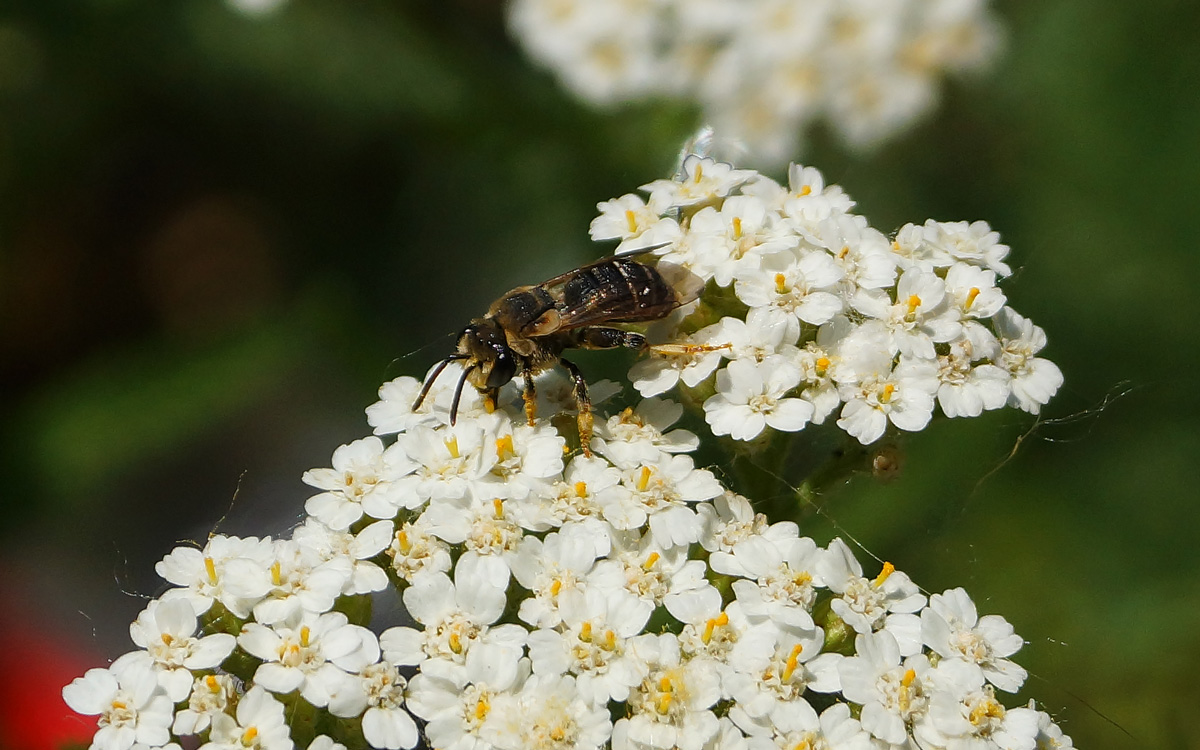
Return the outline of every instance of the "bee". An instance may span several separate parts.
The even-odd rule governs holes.
[[[464,386],[468,382],[494,404],[499,389],[519,374],[523,380],[522,394],[527,421],[533,426],[536,415],[534,376],[560,363],[569,374],[578,408],[577,417],[581,447],[588,456],[593,423],[586,381],[578,367],[561,355],[567,349],[648,349],[645,335],[610,325],[620,323],[643,323],[659,320],[698,297],[704,283],[687,269],[666,262],[654,266],[639,262],[626,254],[611,256],[534,285],[518,286],[495,301],[484,316],[475,318],[459,333],[456,351],[441,361],[425,382],[412,407],[418,409],[439,375],[453,361],[463,361],[464,370],[455,389],[449,417],[453,426]]]

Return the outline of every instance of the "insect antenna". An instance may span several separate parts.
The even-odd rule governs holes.
[[[450,422],[451,426],[455,426],[457,413],[462,393],[469,374],[475,367],[474,365],[465,369],[456,387],[450,410]]]
[[[468,355],[458,353],[450,355],[443,359],[427,379],[410,409],[415,412],[422,404],[433,384],[450,362],[458,360],[467,359]],[[455,399],[455,404],[457,404],[457,395]],[[459,391],[462,387],[460,381]]]

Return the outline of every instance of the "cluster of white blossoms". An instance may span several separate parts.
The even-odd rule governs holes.
[[[984,221],[907,224],[890,239],[851,211],[855,203],[836,185],[827,186],[817,169],[792,165],[787,188],[757,172],[693,155],[684,160],[678,178],[643,185],[647,200],[633,193],[600,204],[590,232],[595,240],[621,240],[618,252],[650,247],[663,261],[684,267],[709,284],[697,307],[686,308],[681,330],[692,329],[631,368],[630,378],[642,396],[660,395],[681,383],[702,406],[713,433],[749,441],[767,429],[794,431],[831,421],[865,445],[878,441],[891,425],[907,432],[925,428],[938,406],[946,417],[970,417],[1008,405],[1036,414],[1064,382],[1056,364],[1037,355],[1047,342],[1043,330],[1008,307],[997,282],[1011,272],[1004,260],[1009,250]]]
[[[509,27],[531,57],[557,74],[574,94],[594,104],[607,105],[654,96],[695,100],[703,111],[703,118],[727,135],[741,139],[764,164],[781,164],[796,153],[802,129],[821,116],[853,147],[868,148],[912,122],[935,104],[941,75],[979,68],[994,57],[999,45],[998,25],[984,0],[664,0],[649,2],[577,0],[513,0],[509,7]]]
[[[463,370],[452,361],[453,376],[436,382],[415,411],[421,381],[405,376],[385,384],[366,416],[375,433],[337,448],[328,467],[307,471],[307,518],[285,539],[213,536],[201,547],[177,547],[155,569],[171,586],[130,627],[136,649],[64,687],[64,700],[78,713],[99,716],[96,750],[198,747],[202,750],[412,748],[421,740],[440,750],[888,750],[1032,750],[1073,746],[1048,715],[1031,704],[1005,707],[997,694],[1018,691],[1027,673],[1010,659],[1024,643],[1003,616],[981,616],[962,588],[928,596],[889,563],[871,578],[840,538],[822,547],[791,522],[772,523],[690,456],[700,437],[677,426],[683,405],[656,396],[597,419],[591,445],[575,447],[575,400],[567,379],[552,375],[540,381],[532,423],[514,384],[501,390],[496,404],[468,387],[458,403],[453,388]],[[821,393],[871,408],[932,398],[935,390],[908,373],[938,363],[937,347],[980,347],[998,362],[1004,394],[1026,394],[1038,338],[1010,312],[994,341],[980,322],[1001,315],[1003,299],[991,284],[1004,252],[981,227],[934,225],[904,231],[894,247],[847,213],[849,201],[810,170],[794,170],[791,191],[710,161],[689,161],[682,181],[651,185],[651,209],[628,197],[596,223],[622,219],[632,241],[672,235],[663,255],[747,296],[754,320],[721,320],[716,338],[734,345],[705,353],[730,361],[716,376],[721,403],[705,410],[718,430],[750,384],[798,404],[762,413],[766,424],[795,412],[832,414]],[[391,586],[400,592],[407,624],[371,631],[370,596]],[[948,386],[963,391],[979,358],[963,354],[966,373]],[[670,380],[665,369],[638,379],[641,387]],[[723,259],[716,251],[721,226],[732,232]],[[900,267],[900,310],[888,296]],[[691,379],[699,365],[689,362],[676,376]],[[961,412],[971,400],[947,394]],[[612,385],[594,383],[597,402]]]

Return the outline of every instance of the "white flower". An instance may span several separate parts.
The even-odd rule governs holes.
[[[176,702],[184,700],[188,695],[193,683],[192,671],[214,669],[229,656],[236,644],[234,636],[224,633],[215,633],[198,638],[194,636],[198,622],[191,605],[181,598],[164,601],[151,601],[130,627],[131,638],[135,644],[147,650],[146,655],[153,664],[159,684],[171,700]]]
[[[843,302],[834,291],[846,272],[834,261],[830,254],[822,250],[812,250],[798,254],[793,252],[775,253],[764,258],[760,269],[746,272],[739,276],[735,285],[737,297],[750,307],[770,307],[773,316],[789,325],[784,340],[795,341],[801,332],[801,322],[816,326],[826,323],[843,310]]]
[[[520,649],[526,638],[526,630],[517,624],[504,624],[492,627],[505,609],[505,591],[483,577],[466,575],[457,567],[453,583],[443,572],[425,573],[417,576],[403,594],[404,605],[415,621],[424,626],[423,630],[400,626],[387,629],[379,638],[386,660],[399,665],[419,665],[432,656],[461,664],[475,643],[492,642]]]
[[[708,338],[713,342],[728,344],[728,348],[718,351],[721,356],[735,360],[749,360],[758,364],[776,354],[791,358],[797,351],[794,345],[798,331],[785,319],[773,314],[769,308],[750,309],[744,321],[733,317],[722,318]]]
[[[375,435],[383,435],[403,432],[418,424],[433,422],[435,418],[428,410],[415,412],[411,409],[422,388],[422,382],[410,376],[402,376],[380,386],[378,393],[380,400],[366,409],[368,424],[373,427]]]
[[[733,668],[723,682],[728,695],[745,715],[753,719],[768,719],[773,722],[784,722],[787,716],[810,709],[803,696],[810,689],[820,692],[835,692],[840,686],[837,666],[844,657],[838,654],[821,654],[824,635],[822,629],[780,628],[774,623],[765,622],[754,628],[766,635],[767,649],[763,659],[740,653],[731,655],[730,664]]]
[[[290,750],[294,747],[284,713],[284,706],[260,686],[253,686],[237,703],[236,718],[226,713],[219,714],[213,717],[209,742],[201,746],[200,750],[244,750],[251,748],[266,750]]]
[[[925,644],[945,659],[961,660],[978,667],[984,678],[1001,690],[1012,693],[1019,689],[1027,676],[1026,670],[1008,659],[1020,649],[1025,642],[1014,631],[1012,625],[999,615],[989,615],[979,618],[975,606],[963,588],[956,588],[931,596],[928,607],[921,611],[922,634]]]
[[[179,597],[189,601],[197,615],[207,612],[214,601],[218,601],[235,616],[241,619],[249,617],[251,608],[272,589],[270,569],[274,554],[272,540],[213,535],[202,550],[186,547],[177,547],[155,566],[156,572],[167,581],[183,588],[168,590],[163,599]]]
[[[703,520],[705,531],[699,542],[705,550],[714,553],[730,553],[737,543],[751,536],[768,533],[768,520],[765,515],[756,513],[748,499],[727,490],[721,495],[713,499],[711,503],[704,503],[697,506],[697,511]],[[790,527],[792,536],[796,536],[796,528],[794,523],[780,522]]]
[[[92,748],[99,750],[128,750],[136,742],[155,747],[167,744],[173,716],[173,701],[159,688],[153,666],[146,660],[127,661],[123,663],[119,660],[109,669],[91,669],[62,689],[63,699],[70,708],[80,714],[99,716],[99,727],[93,739]]]
[[[509,750],[599,750],[609,739],[611,732],[611,720],[606,706],[584,700],[575,689],[575,681],[571,676],[535,674],[525,682],[519,692],[499,694],[485,721],[482,734],[494,747]]]
[[[999,311],[994,319],[1002,347],[1001,364],[1009,371],[1011,389],[1009,403],[1033,414],[1038,414],[1042,405],[1046,404],[1063,383],[1062,373],[1054,362],[1034,356],[1048,343],[1043,330],[1008,307]]]
[[[850,707],[844,703],[835,703],[818,716],[807,703],[798,702],[794,711],[783,713],[777,721],[762,719],[754,721],[736,706],[729,712],[740,727],[753,738],[770,741],[751,741],[750,746],[756,750],[793,750],[797,748],[820,748],[824,750],[871,750],[875,745],[858,720],[851,716]]]
[[[924,239],[937,253],[954,260],[962,261],[991,270],[1003,277],[1010,275],[1011,269],[1003,261],[1011,248],[999,242],[999,234],[991,229],[987,222],[981,221],[969,222],[938,222],[930,220],[925,223]]]
[[[703,561],[688,559],[688,546],[682,545],[664,548],[652,535],[641,535],[637,532],[614,532],[609,558],[598,562],[589,576],[588,584],[609,590],[623,588],[652,606],[663,605],[676,619],[687,620],[689,613],[699,609],[712,608],[721,596],[705,577],[706,567]]]
[[[798,238],[776,225],[775,214],[768,211],[766,205],[756,197],[744,195],[726,197],[719,209],[710,206],[703,208],[692,216],[687,230],[697,241],[695,252],[699,261],[691,269],[704,278],[712,277],[719,287],[727,287],[735,276],[758,268],[764,256],[777,252],[789,250],[797,244]]]
[[[620,484],[622,476],[620,471],[603,459],[580,454],[574,457],[568,465],[562,480],[554,483],[545,493],[522,508],[520,513],[522,526],[537,532],[569,523],[586,524],[594,526],[593,532],[596,539],[604,525],[600,519],[605,498],[614,493],[619,494],[627,492]]]
[[[767,426],[779,431],[792,432],[802,429],[812,417],[815,408],[811,402],[798,398],[787,398],[783,396],[800,383],[800,370],[785,358],[777,355],[757,365],[748,360],[735,360],[717,374],[717,394],[704,402],[705,417],[716,435],[728,435],[737,440],[751,440]]]
[[[334,531],[316,519],[310,517],[305,524],[296,528],[293,533],[293,539],[302,545],[315,551],[321,560],[333,560],[342,557],[350,562],[351,572],[345,583],[342,593],[348,595],[369,593],[382,590],[387,587],[387,574],[370,560],[388,547],[393,538],[393,521],[381,520],[366,526],[356,534],[345,531]]]
[[[720,363],[729,341],[722,326],[717,324],[690,335],[675,338],[670,341],[673,351],[657,351],[652,349],[649,356],[638,360],[629,370],[629,378],[634,387],[642,396],[648,398],[662,394],[674,387],[680,382],[689,387],[694,387],[706,380],[716,369]]]
[[[947,304],[945,281],[933,273],[914,268],[904,271],[897,284],[894,303],[886,294],[861,290],[854,296],[853,303],[856,309],[865,315],[883,321],[891,335],[893,345],[902,355],[929,360],[935,357],[934,344],[948,342],[960,335],[962,326]]]
[[[750,170],[733,169],[732,165],[690,153],[684,160],[679,179],[658,180],[643,186],[639,189],[649,193],[651,204],[672,208],[704,205],[729,195],[733,190],[750,179],[755,173]]]
[[[1055,723],[1050,715],[1045,712],[1037,711],[1038,723],[1038,733],[1036,737],[1036,750],[1065,750],[1074,747],[1071,737],[1064,734],[1061,728]],[[1035,703],[1032,699],[1027,707],[1032,710],[1036,710]]]
[[[781,627],[813,628],[814,624],[810,613],[816,597],[816,587],[824,584],[818,573],[819,550],[812,538],[791,536],[786,528],[775,538],[754,536],[735,544],[732,554],[722,556],[720,564],[714,561],[714,568],[728,574],[745,576],[748,580],[736,580],[732,585],[735,595],[748,616],[754,621],[773,620]]]
[[[711,472],[703,469],[696,469],[690,456],[661,454],[661,459],[652,463],[645,463],[623,472],[623,486],[629,491],[622,494],[611,493],[602,498],[604,518],[617,529],[625,531],[636,530],[648,525],[652,535],[663,548],[698,541],[701,531],[700,520],[689,505],[716,497],[724,490]]]
[[[887,238],[879,231],[869,226],[864,217],[848,214],[835,214],[824,219],[814,228],[803,226],[798,228],[813,245],[827,250],[844,272],[841,285],[847,297],[852,296],[855,289],[881,289],[890,287],[895,283],[897,262]]]
[[[782,213],[796,229],[803,232],[812,231],[828,218],[849,212],[855,204],[839,185],[825,185],[824,176],[815,168],[793,163],[789,167],[788,173],[789,183],[788,192],[784,197],[782,205]]]
[[[629,748],[702,748],[717,734],[719,723],[711,708],[720,699],[719,677],[711,662],[704,658],[683,659],[678,640],[674,634],[665,633],[660,635],[641,635],[632,644],[640,658],[649,666],[649,673],[631,693],[627,702],[630,717],[619,720],[614,727],[612,750],[625,750]]]
[[[683,429],[667,430],[682,416],[683,408],[677,402],[656,398],[646,398],[633,409],[628,408],[597,426],[592,445],[594,451],[608,459],[618,468],[627,469],[642,464],[656,461],[662,453],[690,452],[699,445],[699,439],[695,434]]]
[[[233,677],[229,675],[210,675],[196,678],[190,694],[186,708],[177,712],[171,731],[176,735],[198,734],[208,728],[214,715],[225,712],[237,694]]]
[[[562,473],[565,438],[550,424],[541,424],[531,427],[523,422],[518,424],[504,420],[486,433],[485,454],[484,463],[490,467],[488,473],[472,485],[478,495],[508,499],[524,499],[532,491],[544,489],[546,482],[555,480]]]
[[[923,746],[944,747],[948,750],[972,750],[981,746],[999,748],[1003,750],[1034,750],[1039,727],[1037,711],[1027,708],[1007,709],[995,699],[991,685],[984,685],[981,675],[963,662],[949,660],[940,663],[934,672],[934,681],[939,686],[930,699],[928,712],[914,727],[914,735]]]
[[[841,359],[840,352],[841,343],[856,327],[844,316],[838,315],[818,329],[816,340],[807,342],[803,349],[797,351],[793,358],[800,370],[802,389],[799,396],[813,404],[812,424],[821,424],[840,407],[842,402],[833,375]]]
[[[410,680],[407,704],[414,714],[425,720],[424,735],[430,746],[450,750],[486,750],[492,746],[482,738],[482,730],[500,695],[520,689],[529,675],[529,661],[519,658],[520,651],[493,644],[480,644],[467,655],[464,663],[458,664],[432,658],[423,664],[420,672]]]
[[[522,601],[517,615],[521,620],[535,627],[555,627],[566,617],[570,619],[582,612],[586,578],[599,554],[606,554],[608,550],[607,533],[599,540],[590,532],[593,527],[572,523],[561,532],[549,533],[544,540],[527,536],[512,563],[513,575],[522,586],[533,594]]]
[[[572,93],[596,105],[611,105],[652,95],[696,101],[716,131],[737,140],[759,160],[780,165],[797,150],[807,125],[824,116],[844,141],[866,149],[909,124],[936,103],[938,79],[944,74],[981,65],[996,53],[997,25],[984,2],[922,4],[917,2],[799,3],[780,0],[663,0],[653,3],[592,3],[579,0],[519,0],[509,6],[509,27],[531,57],[552,70]]]
[[[555,630],[543,628],[529,635],[529,652],[535,673],[546,675],[571,674],[577,676],[577,691],[591,704],[602,705],[611,700],[622,702],[626,700],[630,690],[646,676],[646,667],[630,650],[628,641],[640,633],[653,610],[653,605],[642,600],[622,588],[603,591],[596,587],[589,587],[583,593],[581,606],[570,614],[574,616]]]
[[[433,534],[427,521],[420,516],[416,521],[402,524],[393,537],[386,553],[392,560],[392,568],[400,578],[411,584],[416,576],[424,572],[448,572],[451,567],[450,546]]]
[[[970,341],[964,339],[950,344],[948,354],[938,356],[938,381],[937,399],[943,413],[950,417],[977,417],[984,411],[1003,407],[1009,398],[1009,373],[1001,368],[989,363],[974,364],[974,348]]]
[[[833,375],[839,386],[839,393],[844,403],[837,425],[864,444],[869,444],[882,437],[889,421],[901,429],[912,431],[923,429],[932,416],[934,397],[938,384],[935,365],[928,361],[901,358],[900,364],[892,371],[892,357],[887,347],[888,335],[881,325],[868,323],[859,327],[842,342],[840,360]]]
[[[415,509],[432,500],[459,499],[466,495],[472,484],[483,479],[491,469],[497,452],[490,446],[485,450],[485,430],[478,421],[460,413],[457,425],[433,429],[422,425],[414,427],[398,438],[397,445],[403,446],[403,452],[419,464],[415,471],[397,481],[398,489],[397,497],[402,508]]]
[[[262,660],[254,675],[254,683],[276,693],[285,694],[297,689],[308,703],[320,707],[328,705],[331,697],[339,692],[347,681],[347,672],[355,672],[378,658],[378,646],[373,635],[360,626],[349,624],[345,615],[338,611],[319,615],[304,613],[270,627],[253,622],[245,624],[237,642],[248,653]]]
[[[415,470],[417,464],[406,457],[398,445],[393,445],[385,450],[381,439],[371,436],[340,447],[333,453],[331,469],[313,469],[304,473],[303,482],[325,491],[308,499],[305,507],[307,512],[333,529],[345,530],[365,513],[375,518],[392,519],[402,504],[394,497],[398,489],[393,481]]]
[[[914,614],[925,605],[926,599],[907,575],[885,562],[879,575],[873,580],[862,577],[862,568],[846,544],[839,539],[833,539],[821,556],[819,568],[828,588],[839,595],[830,602],[831,609],[848,625],[858,633],[868,633],[878,630],[887,630],[895,637],[903,656],[919,653],[922,645],[920,619]]]
[[[330,713],[340,717],[355,717],[361,714],[363,733],[371,747],[392,750],[406,750],[415,746],[418,741],[418,732],[414,721],[406,709],[404,694],[407,682],[394,665],[384,661],[364,666],[359,672],[357,683],[354,688],[331,698]]]
[[[277,540],[273,546],[275,558],[267,567],[272,588],[266,597],[253,607],[254,619],[263,624],[271,624],[282,621],[302,611],[317,613],[328,611],[354,574],[354,560],[340,555],[324,561],[317,550],[292,540]]]
[[[973,319],[978,320],[992,317],[1005,305],[1006,297],[996,285],[996,273],[964,262],[957,262],[946,271],[945,279],[946,291],[952,307],[962,319]]]
[[[593,240],[599,241],[615,239],[622,240],[614,252],[618,254],[642,248],[649,248],[676,241],[682,233],[679,225],[674,219],[662,217],[663,208],[645,203],[639,195],[627,194],[619,198],[596,204],[600,215],[592,221],[589,232]]]
[[[929,701],[935,690],[931,676],[932,668],[926,655],[914,655],[901,662],[901,655],[895,638],[885,630],[870,634],[858,634],[855,643],[855,656],[843,659],[838,666],[843,695],[847,700],[862,705],[860,720],[864,729],[880,740],[894,747],[903,747],[908,740],[910,726],[924,717],[929,708]]]

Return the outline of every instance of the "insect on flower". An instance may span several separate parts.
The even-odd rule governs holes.
[[[443,359],[424,384],[412,407],[418,410],[435,380],[450,362],[462,361],[465,367],[456,388],[450,410],[451,425],[455,423],[462,390],[468,382],[495,403],[498,389],[520,374],[524,380],[523,397],[526,416],[532,426],[536,415],[534,376],[560,362],[571,377],[578,408],[578,425],[582,449],[588,454],[592,428],[592,415],[586,382],[578,367],[560,355],[567,349],[649,348],[645,336],[609,324],[650,322],[664,318],[674,310],[698,298],[704,283],[687,269],[664,262],[654,266],[631,259],[641,252],[611,256],[537,284],[517,287],[495,301],[484,316],[472,319],[459,335],[456,352]]]

